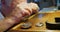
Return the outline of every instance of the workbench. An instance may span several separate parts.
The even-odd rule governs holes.
[[[20,27],[21,23],[17,25],[8,31],[11,32],[60,32],[59,30],[50,30],[46,28],[46,21],[50,22],[55,23],[55,17],[60,17],[60,10],[58,11],[45,13],[40,13],[43,14],[42,18],[38,16],[41,14],[38,14],[31,19],[27,21],[32,23],[32,27],[28,29],[20,29]],[[44,25],[40,27],[36,27],[35,25],[37,25],[35,24],[39,22],[42,22]]]

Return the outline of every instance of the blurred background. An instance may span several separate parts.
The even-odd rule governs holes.
[[[46,7],[57,6],[57,3],[59,6],[60,2],[59,4],[60,0],[29,0],[27,1],[28,3],[31,2],[37,3],[41,10],[42,9]]]
[[[60,0],[27,0],[28,3],[32,2],[37,3],[40,8],[40,11],[46,12],[45,11],[54,11],[54,8],[56,11],[60,5]],[[1,14],[0,17],[4,18],[4,17],[2,17],[3,15],[6,16],[9,15],[10,12],[8,8],[9,8],[9,5],[10,5],[12,0],[0,0],[0,14]],[[8,9],[8,10],[5,11],[5,10],[3,10],[1,11],[1,9],[3,6],[7,6],[5,8]],[[2,4],[5,4],[5,5],[2,5]],[[2,15],[2,16],[1,15]]]

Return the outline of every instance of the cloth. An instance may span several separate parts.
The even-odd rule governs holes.
[[[4,19],[4,17],[1,13],[0,11],[0,20]]]
[[[1,0],[0,1],[0,20],[4,19],[4,17],[1,13]]]

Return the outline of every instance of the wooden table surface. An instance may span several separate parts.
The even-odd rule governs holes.
[[[60,17],[60,12],[58,11],[56,11],[52,13],[41,13],[43,14],[42,19],[40,16],[41,14],[36,15],[36,16],[29,20],[27,21],[32,23],[32,27],[28,29],[21,29],[20,26],[22,23],[19,24],[14,27],[10,30],[8,31],[13,32],[22,32],[22,31],[26,32],[30,31],[31,32],[60,32],[59,30],[48,30],[46,27],[45,21],[46,23],[46,21],[50,22],[55,23],[55,19],[53,18],[58,17]],[[35,25],[37,25],[35,24],[40,22],[42,22],[44,25],[40,27],[36,27]]]

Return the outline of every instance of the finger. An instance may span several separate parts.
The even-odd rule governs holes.
[[[32,9],[29,7],[25,7],[27,8],[23,8],[31,13],[29,14],[32,14]]]
[[[30,6],[28,7],[32,8],[33,12],[38,12],[39,8],[37,4],[33,3],[29,3]]]
[[[18,4],[17,7],[19,7],[21,10],[21,8],[27,10],[32,14],[32,10],[28,5],[27,3],[20,3],[22,4]]]
[[[24,12],[28,15],[32,14],[32,9],[29,8],[27,3],[21,3],[23,4],[19,4],[16,6],[20,8],[19,9],[23,12]]]
[[[22,12],[24,12],[26,17],[27,14],[29,17],[30,13],[28,10],[22,9]]]

